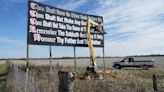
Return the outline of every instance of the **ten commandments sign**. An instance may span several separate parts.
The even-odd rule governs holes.
[[[86,36],[86,22],[88,18],[92,19],[94,21],[99,23],[103,23],[103,18],[100,16],[91,15],[80,13],[75,12],[61,9],[53,7],[40,3],[32,1],[29,1],[28,7],[28,31],[27,29],[28,38],[27,40],[28,44],[39,45],[50,45],[69,46],[84,46],[84,47],[88,46],[88,44]],[[97,33],[92,30],[91,31],[91,35],[92,41],[94,46],[101,47],[105,46],[104,45],[104,34],[100,33]],[[102,26],[102,31],[104,31]]]

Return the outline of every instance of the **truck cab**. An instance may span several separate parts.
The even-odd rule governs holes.
[[[132,58],[125,58],[120,62],[134,62],[134,59]]]
[[[113,67],[117,69],[121,69],[123,67],[129,67],[134,65],[134,59],[129,57],[126,57],[128,58],[124,58],[123,60],[117,62],[113,62]]]
[[[147,69],[149,67],[153,67],[154,65],[154,64],[153,60],[147,60],[137,61],[133,59],[135,58],[131,57],[127,57],[122,60],[121,61],[113,62],[113,68],[120,69],[126,67],[141,67]]]

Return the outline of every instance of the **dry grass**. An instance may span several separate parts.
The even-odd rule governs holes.
[[[154,69],[147,70],[135,69],[121,70],[117,71],[117,79],[112,79],[111,77],[107,76],[106,75],[104,80],[87,80],[83,81],[79,80],[76,80],[75,90],[77,90],[74,92],[153,92],[152,77],[152,76],[154,73],[157,77],[158,80],[159,76],[164,80],[164,69],[152,68]],[[163,92],[164,90],[164,82],[160,81],[159,83],[158,81],[158,88],[160,91],[158,92]]]
[[[5,92],[6,90],[6,78],[8,70],[8,64],[4,61],[5,62],[0,62],[0,92]]]
[[[148,70],[134,69],[126,70],[122,70],[116,71],[117,77],[117,79],[114,79],[106,75],[105,76],[103,80],[75,80],[75,84],[74,91],[77,92],[151,92],[153,91],[152,80],[152,75],[154,74],[163,78],[164,80],[164,70],[159,68],[155,68]],[[68,67],[62,68],[60,67],[54,69],[54,73],[52,79],[50,77],[49,73],[48,75],[49,69],[40,69],[42,68],[32,71],[39,77],[37,78],[36,78],[38,82],[37,81],[38,88],[42,90],[42,92],[52,92],[47,90],[50,90],[52,88],[56,92],[58,89],[58,76],[57,74],[58,70],[71,71],[73,71],[73,67]],[[164,91],[163,88],[164,86],[162,81],[158,86],[159,86],[158,89],[162,91]],[[82,68],[78,68],[77,72],[81,73],[85,71],[86,70]],[[53,87],[49,88],[50,84],[52,85]],[[50,83],[54,83],[55,84],[52,84]],[[38,92],[40,91],[35,91]],[[51,79],[51,82],[50,81]]]
[[[123,79],[125,79],[130,82],[133,81],[137,81],[146,91],[147,92],[152,92],[153,90],[152,80],[152,76],[154,73],[157,77],[157,79],[162,80],[160,81],[162,82],[158,82],[158,89],[162,91],[163,92],[164,90],[164,81],[162,81],[164,79],[164,69],[162,68],[152,68],[148,70],[137,69],[123,70],[119,71],[119,77]]]
[[[154,73],[157,77],[157,80],[159,77],[161,78],[159,82],[158,80],[158,89],[161,90],[158,92],[164,92],[164,81],[160,81],[163,80],[164,80],[164,69],[162,68],[153,68],[148,70],[134,69],[128,69],[120,70],[116,71],[117,79],[114,79],[106,75],[105,75],[103,80],[75,80],[74,91],[75,92],[153,92],[152,83],[152,76]],[[49,72],[49,67],[41,66],[36,66],[38,67],[33,66],[30,68],[28,86],[28,92],[58,92],[58,81],[59,83],[58,76],[58,71],[60,70],[69,71],[73,71],[74,68],[72,67],[64,67],[59,64],[57,64],[57,65],[53,67],[53,73],[51,76]],[[10,81],[6,83],[8,88],[7,92],[20,92],[24,91],[25,72],[21,71],[20,73],[19,71],[19,77],[17,81],[12,77],[8,77]],[[85,68],[78,67],[77,69],[78,73],[83,73],[85,70]],[[1,70],[5,70],[6,69],[0,68]],[[4,92],[2,91],[0,91],[0,92]]]

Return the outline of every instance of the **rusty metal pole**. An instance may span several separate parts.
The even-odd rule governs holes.
[[[154,92],[157,92],[158,91],[157,86],[157,80],[155,75],[153,74],[152,78],[153,82],[153,86]]]
[[[75,92],[73,91],[74,87],[74,78],[75,80],[74,75],[72,72],[63,71],[59,71],[58,73],[59,79],[59,92]]]
[[[50,67],[50,74],[52,74],[52,49],[50,45],[49,48],[49,55]]]

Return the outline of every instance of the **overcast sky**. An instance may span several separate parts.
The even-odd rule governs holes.
[[[164,0],[34,0],[43,3],[60,8],[85,13],[103,16],[104,22],[104,28],[107,33],[105,36],[105,52],[106,56],[117,56],[136,55],[159,54],[164,54]],[[22,57],[26,57],[26,53],[27,21],[27,0],[0,0],[0,54],[0,58],[4,58],[15,57],[17,58]],[[30,46],[30,57],[48,57],[48,46]],[[73,56],[73,47],[61,47],[53,46],[53,57]],[[88,48],[83,48],[77,47],[77,56],[89,56],[89,52]],[[102,56],[102,48],[95,48],[96,56]]]

